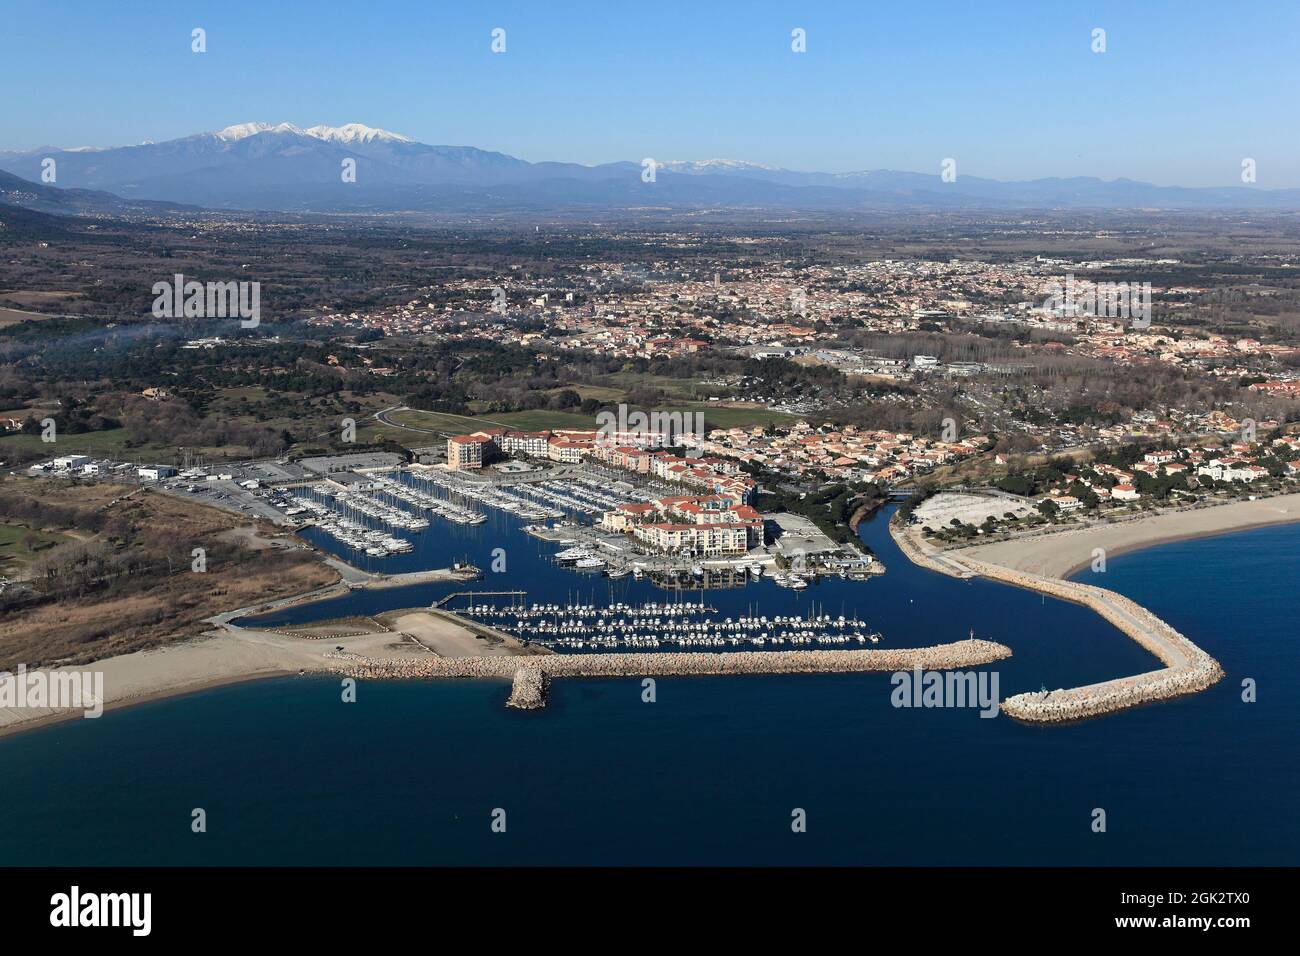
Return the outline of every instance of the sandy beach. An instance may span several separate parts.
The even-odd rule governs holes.
[[[112,657],[79,667],[50,669],[49,673],[102,671],[105,710],[258,678],[338,669],[327,664],[326,655],[341,646],[352,654],[397,660],[530,653],[516,641],[482,638],[450,617],[419,609],[389,612],[403,627],[371,619],[368,625],[350,619],[334,627],[325,621],[293,632],[245,629],[223,622],[219,630],[194,641]],[[83,719],[82,712],[41,708],[0,708],[0,736],[62,720]]]
[[[1130,551],[1179,540],[1211,536],[1300,520],[1300,493],[1136,518],[1131,520],[1018,538],[1003,542],[960,549],[954,553],[1015,570],[1046,577],[1064,578],[1092,564],[1094,548],[1103,548],[1108,558]]]
[[[335,642],[315,641],[249,631],[240,631],[209,636],[185,643],[113,657],[79,667],[50,669],[51,673],[97,671],[103,673],[104,710],[263,677],[324,670],[324,654],[335,646]],[[81,712],[41,708],[0,708],[0,736],[65,719],[84,719]],[[396,653],[400,650],[392,647],[395,635],[383,633],[337,643],[352,647],[370,646],[377,652]]]

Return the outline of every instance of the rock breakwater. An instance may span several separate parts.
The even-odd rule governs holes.
[[[1075,688],[1013,695],[1002,702],[1001,709],[1017,719],[1035,722],[1063,722],[1098,716],[1141,704],[1198,692],[1221,680],[1224,673],[1217,660],[1150,611],[1125,596],[1100,587],[1036,575],[981,561],[952,550],[937,553],[913,532],[895,522],[891,524],[891,534],[909,559],[918,565],[955,577],[977,575],[1087,606],[1154,655],[1166,668]]]
[[[359,679],[486,678],[510,679],[513,684],[511,700],[514,706],[541,707],[542,703],[514,703],[517,695],[520,701],[544,701],[547,680],[558,677],[593,678],[763,674],[852,673],[958,669],[986,664],[1009,657],[1012,650],[995,642],[969,639],[927,648],[703,653],[695,652],[588,654],[559,654],[544,656],[377,658],[336,651],[326,655],[328,670]]]
[[[537,667],[520,666],[515,670],[512,681],[512,692],[506,706],[522,709],[538,709],[544,706],[548,680],[546,675]]]

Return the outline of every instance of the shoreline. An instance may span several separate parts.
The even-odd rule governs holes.
[[[169,699],[185,697],[208,690],[281,677],[306,676],[290,670],[252,673],[216,678],[170,687],[162,687],[136,695],[105,701],[103,705],[103,713],[127,710],[137,706]],[[0,725],[0,739],[48,728],[85,718],[80,711],[72,710],[40,715]],[[309,672],[312,676],[320,676],[320,672]]]
[[[944,555],[963,555],[1014,570],[1050,578],[1068,579],[1091,566],[1093,548],[1104,548],[1106,559],[1175,542],[1220,536],[1262,528],[1300,522],[1300,494],[1288,494],[1181,511],[1139,516],[1128,520],[1077,527],[1063,527],[1057,531],[984,544],[978,543],[942,551]]]
[[[1105,546],[1109,557],[1178,541],[1222,535],[1300,521],[1300,494],[1237,502],[1193,511],[1140,517],[1128,522],[1062,530],[1056,533],[928,554],[918,560],[913,543],[891,526],[891,536],[912,562],[953,577],[988,576],[995,580],[1091,606],[1091,601],[1078,595],[1057,594],[1044,588],[1052,582],[1112,594],[1100,588],[1063,579],[1091,565],[1091,556],[1081,558],[1060,547],[1061,538],[1083,539],[1079,547]],[[351,651],[406,636],[399,632],[381,631],[321,642],[238,626],[230,622],[279,608],[315,602],[351,590],[344,582],[338,582],[325,588],[215,615],[208,620],[218,629],[196,640],[104,659],[72,670],[128,670],[134,673],[125,693],[105,695],[104,710],[108,711],[266,678],[339,672],[325,660],[324,646],[342,642]],[[50,711],[25,716],[12,711],[0,714],[0,738],[81,718],[81,711]],[[1172,521],[1205,515],[1198,527],[1170,529]],[[1064,575],[1044,575],[1020,566],[1032,561],[1045,570],[1064,569]],[[1025,545],[1035,546],[1017,562],[993,551],[1025,550]],[[1144,609],[1138,609],[1182,640],[1188,640]],[[136,662],[146,655],[155,667],[137,670]],[[216,668],[199,667],[204,656],[215,656]],[[1097,693],[1105,689],[1101,684],[1070,691]],[[1142,701],[1133,700],[1111,709],[1122,709]],[[1154,671],[1138,677],[1154,677],[1166,672]],[[1104,536],[1108,544],[1096,545],[1094,540]],[[412,653],[429,655],[428,647],[416,652],[412,645]],[[382,617],[398,614],[397,610],[383,612]]]
[[[422,608],[400,609],[384,613],[409,618],[422,628],[415,634],[375,619],[337,619],[318,622],[296,633],[245,628],[229,622],[247,612],[242,608],[211,617],[215,629],[195,639],[106,658],[87,665],[40,669],[49,674],[97,672],[103,674],[103,711],[161,699],[184,696],[212,688],[261,679],[302,674],[325,675],[338,672],[328,659],[336,646],[363,655],[387,655],[397,660],[442,659],[454,660],[469,654],[517,654],[522,647],[508,635],[490,640],[446,615],[435,615]],[[0,709],[0,738],[70,720],[83,719],[84,708],[74,709],[45,707]],[[272,602],[285,607],[315,592]]]
[[[1068,689],[1022,693],[1003,699],[1001,709],[1013,717],[1031,723],[1071,723],[1205,690],[1226,676],[1219,662],[1152,612],[1121,594],[1094,585],[1065,580],[997,562],[992,556],[974,557],[973,552],[997,547],[939,550],[925,541],[917,528],[891,519],[889,533],[907,557],[918,566],[957,578],[982,577],[1088,607],[1163,663],[1164,668]],[[1039,545],[1040,555],[1046,546],[1060,563],[1057,536],[1045,535],[1046,542]]]

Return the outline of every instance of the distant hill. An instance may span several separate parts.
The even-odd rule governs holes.
[[[15,238],[50,238],[64,235],[67,231],[64,221],[56,216],[17,206],[0,203],[0,237]]]
[[[857,210],[920,208],[942,210],[1075,209],[1300,210],[1300,190],[1266,190],[1253,187],[1189,188],[1160,186],[1123,179],[1108,181],[1085,177],[1005,182],[963,175],[944,183],[938,174],[880,170],[846,173],[798,172],[734,160],[676,161],[660,163],[653,183],[643,182],[641,162],[620,162],[592,166],[558,162],[535,163],[473,147],[426,145],[403,135],[358,124],[301,128],[288,124],[247,123],[167,141],[115,148],[55,148],[0,152],[0,169],[29,180],[27,192],[40,180],[42,159],[56,160],[60,192],[0,200],[55,212],[112,211],[115,201],[129,205],[160,201],[225,209],[325,212],[453,211],[485,209],[710,207]],[[344,164],[355,163],[355,182],[344,182]]]
[[[174,203],[125,199],[106,191],[81,188],[62,188],[25,179],[0,169],[0,203],[7,207],[13,207],[56,215],[119,215],[176,212],[186,208]]]

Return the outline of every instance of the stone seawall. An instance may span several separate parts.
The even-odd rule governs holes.
[[[512,692],[506,706],[522,709],[538,709],[544,707],[548,681],[548,677],[539,668],[530,666],[519,666],[514,673],[512,683]]]
[[[964,640],[928,648],[701,653],[685,652],[586,654],[561,654],[533,657],[509,656],[489,657],[382,659],[337,652],[326,655],[329,669],[359,679],[390,678],[500,678],[514,680],[518,691],[519,680],[532,681],[534,677],[518,678],[516,673],[525,669],[543,680],[555,677],[599,678],[604,677],[689,676],[748,674],[850,673],[953,669],[987,664],[1011,656],[1009,647],[984,640]]]
[[[1216,660],[1153,613],[1121,594],[1096,586],[1035,575],[980,561],[953,551],[936,553],[903,527],[891,522],[891,534],[909,559],[920,566],[956,577],[982,576],[1089,607],[1164,663],[1163,669],[1081,687],[1015,695],[1002,701],[1001,709],[1015,718],[1035,722],[1062,722],[1103,715],[1137,705],[1198,692],[1218,682],[1225,675]]]

